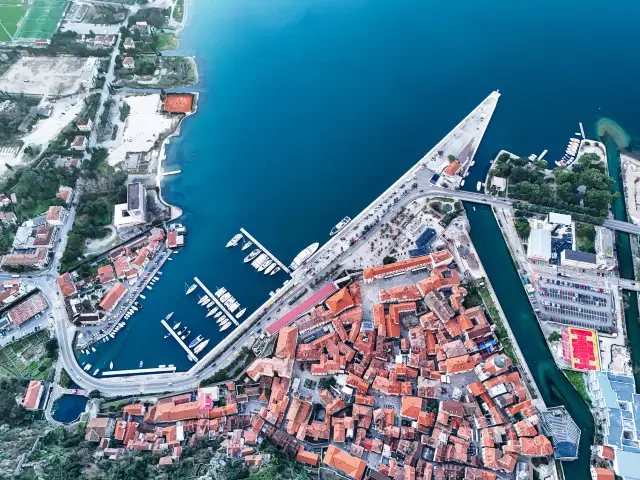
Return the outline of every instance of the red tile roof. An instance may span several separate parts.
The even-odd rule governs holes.
[[[28,410],[32,410],[37,409],[41,395],[42,383],[41,381],[31,380],[27,388],[22,405],[24,409]]]
[[[367,463],[362,460],[351,455],[341,450],[333,445],[329,445],[325,454],[323,461],[326,464],[333,467],[351,477],[357,480],[362,480]]]
[[[109,264],[99,267],[97,272],[99,281],[103,285],[115,279],[115,275],[113,267]]]
[[[118,283],[112,287],[110,291],[106,294],[102,300],[99,305],[103,310],[107,311],[111,311],[113,308],[124,295],[127,290],[125,286],[122,283]]]
[[[455,161],[453,161],[445,168],[444,173],[447,175],[452,176],[456,174],[459,171],[462,166],[459,162]]]
[[[298,335],[298,328],[295,326],[288,326],[290,327],[285,327],[280,330],[275,351],[275,356],[282,358],[293,358],[295,354]]]
[[[351,296],[347,288],[342,288],[337,292],[326,300],[326,304],[329,309],[334,315],[338,315],[341,312],[355,305]]]
[[[59,276],[57,280],[60,289],[63,296],[68,296],[73,294],[77,292],[76,286],[72,279],[70,274],[68,272]]]

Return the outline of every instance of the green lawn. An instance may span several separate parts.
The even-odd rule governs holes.
[[[175,50],[178,46],[178,40],[176,35],[172,33],[163,33],[158,34],[157,39],[157,50],[160,51]]]
[[[591,400],[587,390],[585,378],[585,374],[580,372],[569,370],[565,370],[564,372],[569,380],[580,395],[585,401],[590,408],[591,405]]]
[[[0,6],[0,41],[4,42],[12,40],[9,35],[14,36],[17,30],[18,23],[26,14],[28,9],[19,5],[11,5],[12,1],[0,0],[3,6]]]

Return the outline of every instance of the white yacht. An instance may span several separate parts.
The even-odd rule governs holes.
[[[210,300],[206,306],[206,308],[210,308],[215,305],[215,301],[214,300]]]
[[[222,325],[220,329],[221,332],[227,330],[232,324],[229,320],[228,322]]]
[[[216,307],[215,308],[208,311],[205,318],[207,318],[215,314],[219,309],[220,308]]]
[[[195,283],[188,287],[185,293],[187,295],[188,295],[197,289],[198,285]]]
[[[268,259],[257,269],[259,273],[263,271],[274,262],[272,261],[274,260]]]
[[[222,315],[222,311],[220,311],[216,313],[214,317],[215,318],[221,317],[219,316]]]
[[[243,243],[242,250],[243,251],[249,248],[253,245],[253,242],[249,240],[247,240]]]
[[[289,267],[293,271],[298,268],[318,250],[319,243],[315,243],[310,245],[303,250],[296,256],[292,262]]]
[[[235,235],[232,238],[226,245],[227,248],[234,247],[238,244],[243,237],[243,235],[239,233]]]
[[[221,302],[224,303],[232,297],[232,295],[228,292],[227,292],[221,296],[220,299]]]
[[[219,298],[225,293],[226,293],[226,288],[222,287],[215,292],[215,296]]]
[[[270,274],[270,275],[274,275],[280,271],[281,270],[280,267],[276,267]]]
[[[203,304],[208,303],[209,299],[208,295],[205,295],[199,299],[198,304],[201,305],[205,305]]]
[[[236,315],[237,320],[238,319],[242,317],[246,311],[246,308],[242,308]]]
[[[257,269],[268,257],[266,254],[262,253],[251,263],[252,266]]]
[[[248,263],[252,261],[256,256],[260,254],[260,249],[257,249],[257,248],[253,250],[243,259],[244,263]]]
[[[266,275],[271,273],[271,271],[273,271],[277,265],[275,262],[270,265],[264,270],[264,274]]]

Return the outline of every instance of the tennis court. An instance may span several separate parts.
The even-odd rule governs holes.
[[[35,0],[18,30],[15,36],[16,39],[50,39],[56,31],[59,23],[64,13],[69,2],[68,0]]]
[[[8,0],[0,0],[1,5],[0,6],[0,42],[5,42],[10,41],[12,36],[14,36],[19,24],[20,20],[24,17],[28,7],[8,3]]]

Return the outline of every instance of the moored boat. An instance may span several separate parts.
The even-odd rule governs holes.
[[[341,221],[336,224],[330,232],[330,236],[332,236],[336,234],[343,228],[352,220],[349,216],[345,216]]]
[[[249,240],[246,240],[243,244],[243,245],[241,250],[243,251],[249,248],[253,245],[253,242]]]
[[[198,286],[196,283],[195,283],[188,287],[185,293],[185,295],[188,295],[194,291],[195,291]]]
[[[281,270],[280,267],[276,267],[270,274],[270,275],[274,275],[280,271]]]
[[[264,272],[265,275],[269,274],[276,268],[277,264],[274,262],[265,269]]]
[[[236,246],[243,237],[243,235],[239,233],[235,235],[234,235],[228,243],[227,241],[226,247],[228,248]]]
[[[248,263],[252,261],[256,256],[260,254],[260,249],[257,249],[257,248],[253,250],[244,258],[243,262],[246,263]]]
[[[203,336],[199,335],[189,343],[188,347],[191,348],[195,347],[195,346],[203,340]]]
[[[198,354],[208,345],[209,341],[208,339],[198,344],[193,351],[194,351],[195,354]]]
[[[292,262],[289,267],[292,271],[297,269],[317,251],[320,243],[315,243],[310,245],[304,249],[296,256]]]
[[[236,315],[237,320],[238,319],[242,317],[246,311],[246,308],[242,308]]]

